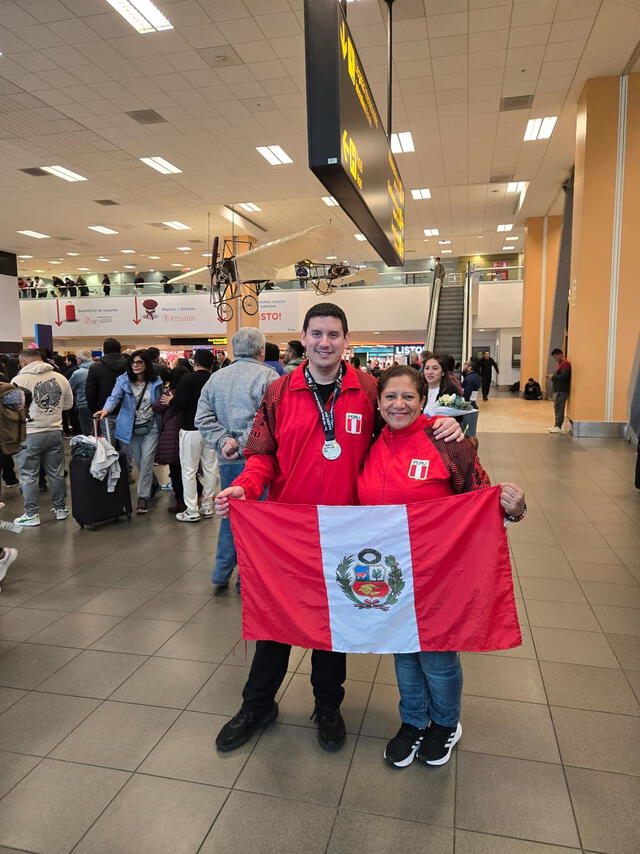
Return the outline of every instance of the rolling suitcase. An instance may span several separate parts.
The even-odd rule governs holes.
[[[90,473],[91,459],[86,457],[72,457],[69,467],[72,513],[73,517],[80,527],[95,530],[97,523],[110,520],[117,520],[121,516],[126,516],[128,521],[131,521],[132,510],[126,454],[121,453],[119,458],[121,473],[115,489],[112,493],[107,492],[107,480],[96,480]]]

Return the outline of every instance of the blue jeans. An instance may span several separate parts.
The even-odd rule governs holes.
[[[237,563],[237,557],[230,524],[229,518],[222,518],[219,530],[215,563],[212,573],[212,583],[216,585],[227,584],[232,573]],[[230,486],[234,479],[241,474],[245,466],[245,459],[233,461],[219,462],[219,467],[221,490]],[[237,584],[239,588],[239,577]]]
[[[426,728],[430,721],[443,726],[454,728],[459,721],[460,715],[462,684],[462,671],[459,654],[454,651],[424,651],[417,653],[409,653],[395,654],[395,668],[400,697],[399,709],[402,722],[410,724],[418,728]]]

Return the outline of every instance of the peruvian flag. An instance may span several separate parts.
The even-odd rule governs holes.
[[[478,652],[511,648],[522,644],[516,609],[503,510],[499,503],[500,486],[417,504],[374,506],[325,506],[289,505],[273,502],[232,501],[230,516],[242,585],[242,626],[244,639],[272,640],[308,648],[360,653],[416,652],[422,650],[465,650]]]

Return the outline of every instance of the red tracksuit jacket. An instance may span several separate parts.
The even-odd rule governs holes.
[[[469,441],[447,443],[435,439],[430,425],[433,420],[421,415],[407,429],[391,431],[386,425],[378,439],[372,446],[358,481],[359,503],[366,505],[407,504],[426,501],[454,494],[480,489],[491,485],[488,476],[480,464],[473,446]]]

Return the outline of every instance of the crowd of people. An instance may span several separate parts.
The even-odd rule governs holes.
[[[76,278],[52,276],[50,283],[38,275],[33,277],[23,276],[18,277],[18,285],[19,299],[31,299],[53,297],[85,297],[96,292],[91,290],[86,280],[80,274]],[[135,273],[133,282],[131,284],[131,293],[138,294],[143,294],[147,283],[141,273]],[[111,296],[111,278],[105,273],[102,278],[100,285],[103,296]],[[167,276],[163,275],[159,282],[165,294],[175,293],[175,289]],[[188,292],[188,285],[183,285],[179,290],[183,293]],[[204,290],[204,285],[194,285],[195,291]]]

